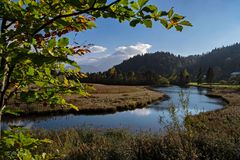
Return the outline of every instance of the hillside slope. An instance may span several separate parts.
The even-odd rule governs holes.
[[[198,73],[201,68],[204,75],[209,67],[213,68],[215,77],[215,80],[228,79],[232,72],[240,71],[240,44],[236,42],[236,44],[229,46],[215,49],[208,53],[200,55],[196,55],[185,57],[179,56],[166,52],[159,52],[151,53],[143,55],[138,55],[134,57],[124,61],[120,64],[115,66],[116,69],[121,72],[143,72],[150,71],[164,76],[168,76],[174,72],[177,73],[183,69],[187,69],[190,74],[192,79],[196,79]]]

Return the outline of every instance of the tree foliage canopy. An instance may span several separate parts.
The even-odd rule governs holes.
[[[69,94],[75,92],[85,95],[84,86],[78,81],[68,79],[74,76],[83,77],[84,75],[80,73],[79,66],[73,61],[68,59],[68,55],[82,55],[89,52],[88,45],[69,45],[69,39],[65,35],[70,32],[79,32],[97,27],[95,22],[97,18],[110,18],[117,19],[119,22],[128,21],[130,26],[134,27],[138,24],[142,24],[151,29],[153,21],[158,21],[168,29],[175,27],[177,31],[182,31],[183,26],[191,26],[190,22],[186,20],[184,16],[174,13],[173,8],[168,11],[161,11],[154,5],[149,4],[147,0],[134,0],[136,1],[122,0],[111,1],[103,0],[12,0],[2,0],[0,3],[0,18],[1,22],[0,47],[0,61],[1,59],[0,72],[1,91],[0,100],[0,109],[7,105],[10,98],[14,96],[28,103],[39,101],[46,101],[51,104],[60,104],[66,106],[75,107],[67,103],[62,97],[63,94]],[[75,69],[70,69],[66,70],[65,63],[75,67]]]
[[[82,55],[89,52],[88,45],[70,44],[68,39],[65,35],[71,32],[79,32],[97,27],[95,22],[97,18],[111,18],[116,19],[120,22],[129,21],[130,26],[134,27],[138,24],[142,24],[149,28],[152,28],[152,21],[160,21],[168,30],[174,26],[180,32],[184,26],[192,26],[189,22],[183,19],[185,17],[174,13],[173,9],[167,11],[161,11],[154,5],[148,4],[148,0],[137,0],[133,1],[123,0],[52,0],[1,0],[0,3],[0,94],[0,138],[1,136],[1,118],[3,111],[10,112],[5,108],[10,105],[9,100],[13,99],[28,103],[39,102],[44,101],[49,104],[56,104],[78,109],[78,107],[68,103],[64,100],[63,95],[75,92],[86,96],[85,86],[77,79],[86,76],[81,73],[78,65],[67,57],[74,55]],[[23,154],[26,160],[32,157],[30,150],[20,148],[20,152],[12,155],[14,160],[16,155],[19,159],[23,158],[18,154]],[[5,145],[11,144],[10,149],[14,148],[15,140],[9,139],[6,135],[2,142],[12,142]],[[66,69],[65,64],[72,65],[75,69]],[[3,152],[8,155],[13,152],[8,152],[9,148],[5,148]],[[26,137],[26,140],[34,141],[37,140]],[[11,132],[10,136],[15,136]],[[27,159],[26,155],[30,156]]]

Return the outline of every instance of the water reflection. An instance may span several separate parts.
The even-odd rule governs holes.
[[[207,94],[207,89],[203,89],[202,87],[196,87],[198,92],[198,94],[203,95]]]
[[[147,109],[148,108],[145,108],[141,109],[137,109],[129,112],[131,113],[138,116],[144,116],[145,117],[150,115],[151,114],[151,110]]]
[[[17,120],[19,121],[8,122],[6,125],[6,122],[3,126],[3,129],[8,129],[10,125],[11,126],[20,127],[24,127],[28,129],[30,129],[34,126],[34,122],[28,122],[28,123],[21,120]]]

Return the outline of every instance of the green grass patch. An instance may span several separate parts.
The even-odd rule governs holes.
[[[211,84],[207,83],[203,83],[199,84],[196,82],[192,82],[187,85],[191,86],[202,87],[209,88],[224,89],[240,89],[240,85],[233,85],[229,84],[225,85],[227,84],[213,83]]]

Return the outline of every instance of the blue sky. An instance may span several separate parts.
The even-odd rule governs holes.
[[[82,43],[92,43],[98,46],[104,47],[103,53],[93,54],[90,58],[94,58],[94,56],[101,57],[101,54],[106,57],[115,53],[119,47],[123,47],[135,46],[139,44],[147,44],[152,46],[147,48],[146,52],[169,51],[175,54],[179,54],[184,56],[192,54],[199,54],[209,52],[216,47],[220,47],[224,45],[229,45],[240,41],[240,0],[150,0],[149,3],[153,3],[163,10],[168,10],[173,6],[176,12],[186,16],[186,17],[193,25],[193,27],[187,27],[181,32],[176,32],[175,29],[169,30],[164,29],[159,22],[154,23],[153,28],[149,29],[140,25],[134,28],[130,27],[127,22],[125,23],[120,23],[116,20],[104,19],[97,19],[97,28],[87,31],[78,34],[76,40]],[[87,58],[84,60],[87,64]]]

